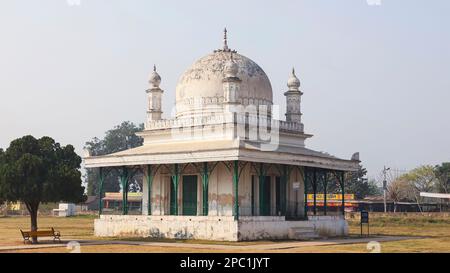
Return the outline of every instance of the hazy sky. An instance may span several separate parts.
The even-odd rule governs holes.
[[[81,154],[84,142],[95,136],[101,137],[105,131],[125,120],[141,123],[145,120],[147,79],[155,62],[162,79],[164,111],[169,114],[174,103],[175,87],[179,77],[195,60],[221,47],[223,26],[228,28],[230,47],[252,59],[264,69],[272,83],[275,104],[285,105],[283,94],[291,67],[295,66],[304,94],[302,103],[305,131],[315,136],[306,142],[308,147],[348,159],[357,150],[371,177],[377,176],[384,165],[403,170],[411,169],[421,164],[437,164],[450,158],[450,1],[381,0],[380,6],[367,5],[366,0],[255,1],[195,1],[43,0],[37,1],[1,0],[0,8],[0,147],[6,148],[11,140],[26,134],[51,136],[63,144],[73,144]]]

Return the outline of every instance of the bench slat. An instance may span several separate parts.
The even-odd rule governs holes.
[[[50,230],[51,231],[44,230],[46,231],[37,231],[28,233],[31,235],[29,236],[52,236],[55,234]]]
[[[24,244],[26,240],[27,241],[29,242],[29,239],[32,237],[54,237],[54,241],[57,240],[61,241],[60,240],[60,232],[55,230],[54,229],[54,228],[49,229],[51,230],[46,230],[30,231],[26,231],[20,230],[24,239]]]

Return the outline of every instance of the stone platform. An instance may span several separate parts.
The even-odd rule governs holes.
[[[142,237],[209,240],[220,241],[240,241],[286,239],[308,239],[310,238],[302,238],[302,234],[308,234],[309,237],[313,231],[318,237],[336,237],[348,235],[348,226],[347,221],[340,216],[315,216],[303,221],[287,221],[284,216],[241,216],[237,222],[233,216],[154,216],[132,215],[101,215],[100,219],[96,219],[94,231],[96,236],[105,237]],[[307,233],[297,232],[302,229],[309,231]]]

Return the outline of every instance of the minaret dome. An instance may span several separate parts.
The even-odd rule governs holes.
[[[161,78],[159,74],[157,73],[156,69],[156,65],[154,65],[153,70],[153,71],[150,76],[149,83],[150,83],[152,88],[157,88],[159,87],[161,82]]]
[[[290,77],[289,77],[287,85],[289,88],[289,90],[297,91],[299,89],[300,85],[300,81],[295,74],[295,70],[296,69],[292,68],[292,72]]]

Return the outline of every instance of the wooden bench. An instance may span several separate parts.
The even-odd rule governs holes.
[[[55,241],[61,242],[60,237],[60,232],[55,230],[54,230],[53,226],[50,230],[26,231],[24,231],[20,229],[22,236],[24,240],[24,244],[28,242],[29,243],[31,243],[30,238],[35,237],[53,237],[53,242],[57,242]]]

